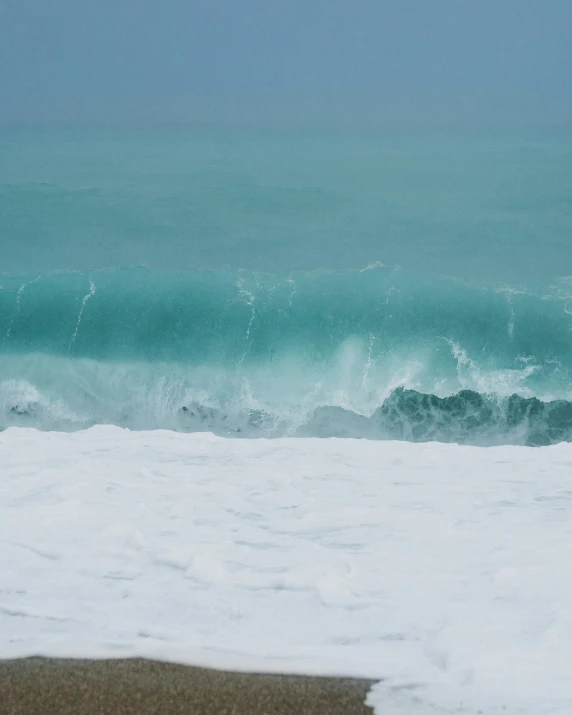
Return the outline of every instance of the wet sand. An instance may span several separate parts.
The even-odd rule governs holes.
[[[119,660],[63,660],[39,658],[0,661],[0,715],[371,715],[372,710],[363,704],[372,681],[349,679],[234,673],[137,659]]]

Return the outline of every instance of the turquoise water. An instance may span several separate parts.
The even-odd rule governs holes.
[[[5,132],[0,138],[0,424],[33,425],[48,429],[75,429],[102,422],[137,428],[199,430],[246,436],[309,435],[456,441],[480,444],[543,444],[572,439],[572,186],[572,136],[564,134],[506,135],[387,135],[170,132]]]

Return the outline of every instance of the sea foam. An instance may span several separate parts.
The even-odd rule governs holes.
[[[572,546],[572,446],[564,444],[543,448],[466,446],[336,439],[239,440],[167,431],[133,432],[107,426],[70,434],[11,428],[0,434],[0,522],[1,526],[0,656],[148,657],[216,667],[249,670],[363,676],[380,680],[369,698],[378,713],[566,715],[572,711],[570,600],[572,581],[566,566]]]

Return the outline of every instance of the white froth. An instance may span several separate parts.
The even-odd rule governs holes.
[[[567,566],[572,548],[572,444],[538,449],[514,447],[485,448],[331,439],[239,440],[159,431],[134,433],[114,427],[99,427],[71,434],[12,428],[0,434],[0,656],[7,658],[35,654],[95,657],[146,656],[204,665],[258,670],[369,676],[381,681],[369,696],[379,715],[445,713],[542,715],[572,713],[572,577]]]

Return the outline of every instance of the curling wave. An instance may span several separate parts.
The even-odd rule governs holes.
[[[525,286],[471,284],[457,280],[413,274],[376,264],[365,270],[327,271],[273,275],[228,269],[172,273],[136,268],[0,277],[0,426],[25,425],[48,429],[78,429],[97,423],[113,423],[136,429],[206,430],[239,436],[340,436],[419,441],[436,440],[476,444],[545,444],[572,440],[572,279]]]

